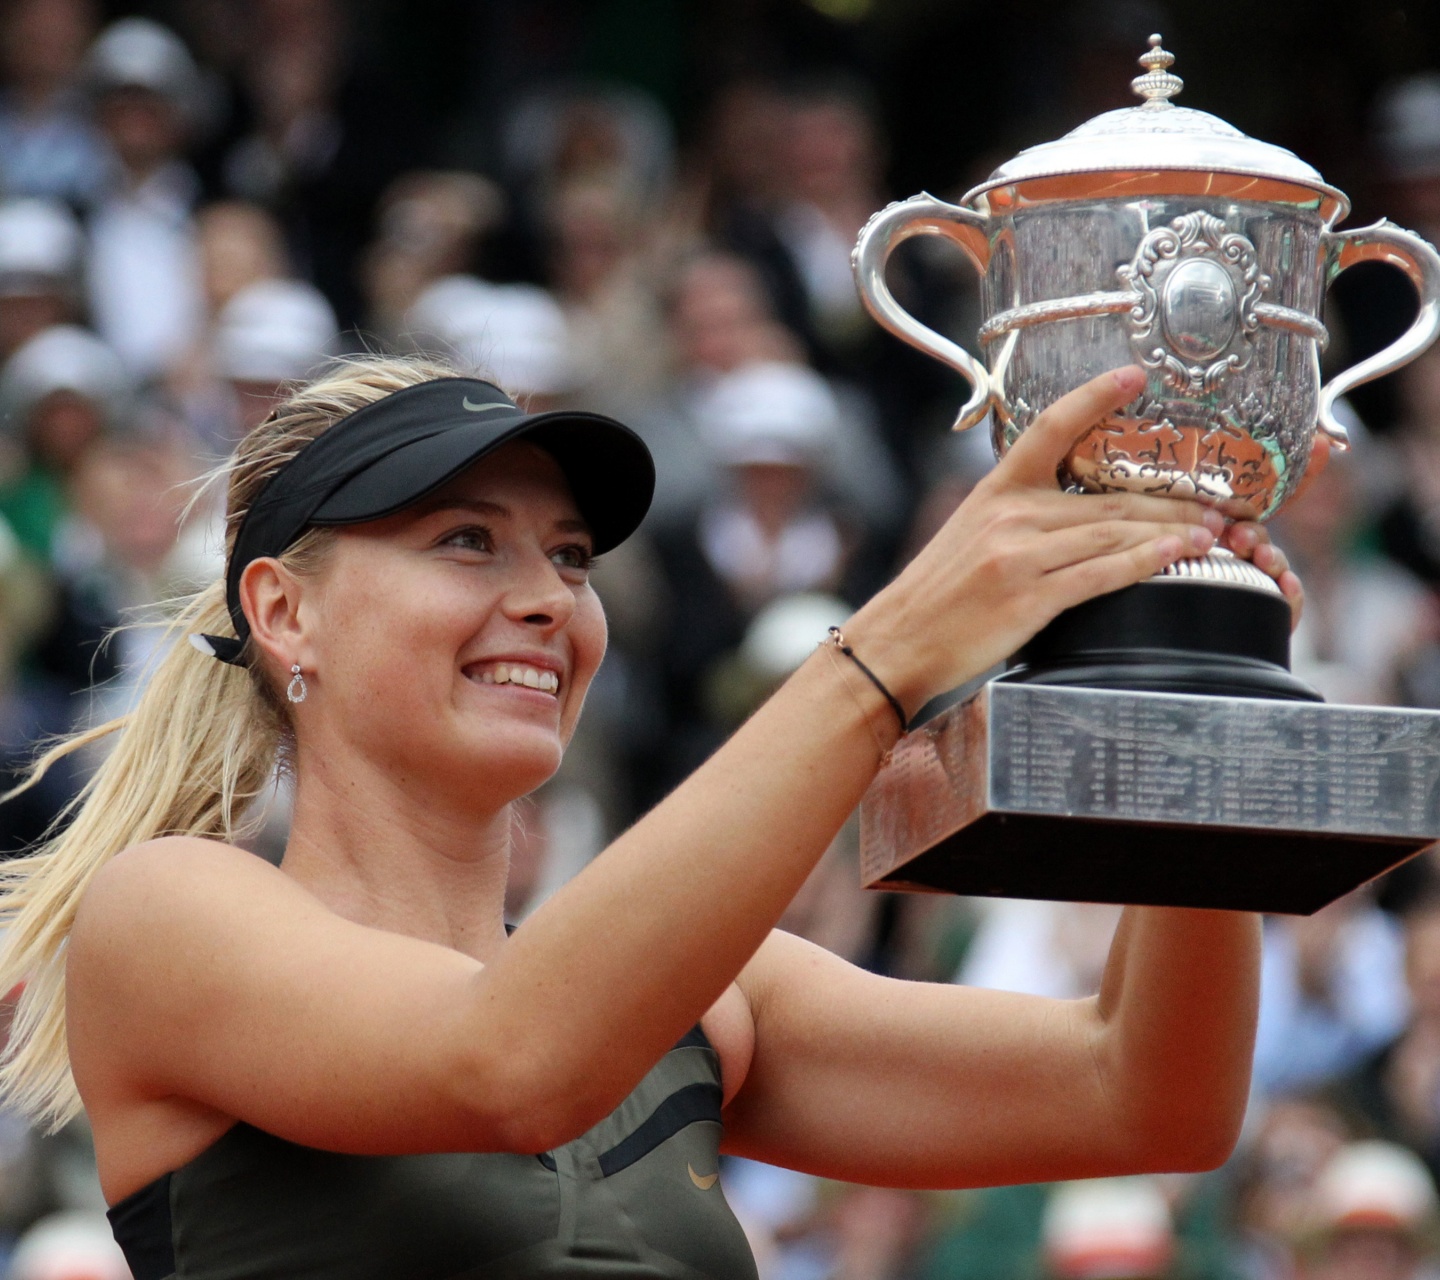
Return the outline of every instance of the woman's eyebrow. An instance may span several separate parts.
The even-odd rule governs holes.
[[[416,504],[415,513],[422,516],[449,511],[462,511],[505,519],[511,518],[512,511],[502,504],[480,499],[441,496]],[[556,531],[591,534],[590,526],[581,518],[565,518],[553,522]]]
[[[417,515],[428,515],[448,511],[463,511],[508,519],[512,514],[508,508],[500,504],[484,500],[442,495],[418,502],[413,509]]]

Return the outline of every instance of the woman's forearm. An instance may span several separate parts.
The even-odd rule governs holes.
[[[818,652],[707,763],[534,914],[485,975],[490,1033],[515,1046],[532,1040],[546,1071],[559,1074],[578,1113],[604,1113],[726,987],[757,949],[855,806],[875,772],[882,747],[899,734],[892,713],[879,694],[847,673],[824,651]],[[547,1026],[565,1027],[563,1061],[544,1041]]]
[[[1247,1102],[1259,996],[1261,918],[1247,913],[1169,908],[1130,908],[1124,913],[1112,947],[1096,1007],[1095,1060],[1122,1132],[1133,1137],[1143,1168],[1211,1167],[1226,1159],[1238,1135]]]

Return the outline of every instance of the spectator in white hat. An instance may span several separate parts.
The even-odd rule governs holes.
[[[747,613],[779,594],[792,591],[834,590],[842,574],[847,554],[846,538],[834,517],[820,505],[818,489],[822,459],[835,440],[838,411],[824,380],[801,365],[763,363],[747,366],[717,380],[700,402],[698,415],[702,436],[730,476],[732,495],[704,510],[700,520],[700,540],[706,559]]]
[[[49,199],[19,198],[0,202],[0,362],[9,357],[14,351],[45,328],[75,319],[77,292],[83,246],[80,225],[66,206]]]
[[[201,97],[200,73],[184,42],[169,28],[146,18],[128,17],[114,22],[96,39],[87,56],[86,77],[103,122],[110,115],[107,131],[122,163],[131,168],[152,165],[158,153],[172,151],[175,137],[182,137],[199,114]]]
[[[567,317],[556,300],[546,290],[530,285],[494,285],[472,276],[452,275],[433,283],[417,299],[406,318],[406,328],[419,346],[437,347],[464,365],[486,373],[514,396],[523,398],[531,412],[551,407],[578,384]]]
[[[790,366],[796,373],[769,375],[772,381],[815,381],[818,377],[804,364],[800,340],[775,319],[762,279],[752,263],[731,254],[707,251],[686,259],[675,271],[664,301],[674,365],[671,384],[658,403],[641,400],[638,408],[623,400],[615,401],[624,417],[638,428],[655,454],[658,475],[657,516],[662,519],[692,512],[714,484],[713,461],[697,443],[695,413],[714,381],[745,368]],[[904,488],[892,455],[876,429],[873,406],[863,391],[825,379],[835,421],[831,443],[822,460],[826,482],[865,522],[888,527],[904,520]]]
[[[801,344],[773,317],[759,273],[746,261],[727,254],[705,251],[685,257],[674,269],[660,296],[667,331],[661,349],[671,366],[668,381],[651,396],[645,387],[587,388],[600,404],[632,425],[644,437],[654,457],[657,471],[656,499],[650,518],[651,524],[669,526],[692,520],[699,507],[713,494],[718,480],[716,460],[699,436],[695,407],[716,378],[760,361],[794,361],[802,358]]]
[[[69,506],[67,483],[85,453],[101,435],[128,427],[133,413],[133,383],[119,358],[108,346],[79,326],[61,325],[46,330],[19,349],[0,371],[0,426],[14,456],[10,476],[0,488],[0,512],[11,525],[22,546],[44,562],[52,556],[55,533]]]
[[[726,731],[708,704],[707,691],[739,645],[755,613],[779,596],[798,592],[845,593],[848,577],[866,530],[830,499],[822,482],[822,461],[835,442],[837,413],[825,381],[802,365],[751,364],[719,377],[696,400],[697,435],[713,455],[717,480],[697,516],[687,523],[655,528],[655,543],[671,598],[666,636],[659,646],[667,685],[666,700],[673,717],[659,787],[673,785],[720,743]]]
[[[130,1280],[131,1273],[102,1213],[70,1211],[51,1215],[32,1226],[21,1239],[10,1261],[6,1280]]]
[[[98,38],[88,57],[88,81],[95,98],[97,117],[114,156],[114,180],[91,221],[90,308],[97,329],[140,378],[162,375],[178,361],[201,326],[203,311],[201,275],[192,210],[199,193],[198,179],[183,157],[183,148],[197,108],[198,71],[183,43],[169,29],[143,18],[125,18],[113,24]]]
[[[337,335],[337,320],[327,300],[315,287],[301,281],[285,279],[259,280],[238,290],[220,310],[211,337],[211,354],[214,372],[233,389],[236,409],[236,439],[267,417],[285,383],[302,377],[335,350]]]
[[[95,28],[96,6],[92,0],[14,0],[0,9],[0,189],[8,195],[53,198],[79,208],[90,206],[103,189],[107,165],[106,150],[77,87],[78,72]]]
[[[1323,1168],[1313,1189],[1313,1234],[1306,1280],[1416,1280],[1434,1275],[1435,1235],[1440,1216],[1435,1185],[1423,1162],[1405,1147],[1383,1141],[1364,1141],[1346,1145]]]
[[[849,410],[829,380],[802,363],[786,360],[764,360],[747,363],[713,381],[696,399],[695,409],[700,435],[719,462],[732,467],[740,454],[753,455],[749,460],[764,462],[769,454],[782,461],[801,461],[812,471],[814,490],[843,515],[857,535],[885,527],[900,498],[900,482],[886,449]]]
[[[1047,1204],[1042,1229],[1044,1254],[1048,1273],[1058,1280],[1155,1280],[1166,1275],[1176,1248],[1169,1204],[1152,1177],[1098,1179],[1059,1185],[1052,1193]]]
[[[747,364],[715,380],[700,401],[699,417],[703,435],[722,462],[733,465],[756,460],[812,464],[832,440],[838,415],[837,405],[823,378],[801,364],[766,361]]]

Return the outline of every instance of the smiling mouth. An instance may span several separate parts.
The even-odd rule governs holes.
[[[557,696],[560,682],[558,676],[554,671],[513,663],[497,663],[481,668],[477,674],[467,673],[471,679],[483,684],[518,686]]]

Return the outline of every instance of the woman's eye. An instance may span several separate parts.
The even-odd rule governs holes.
[[[558,549],[552,553],[552,559],[559,567],[585,572],[593,568],[595,560],[588,546],[580,544],[572,544]]]
[[[467,527],[454,531],[442,540],[443,545],[487,553],[493,549],[493,541],[489,531],[481,527]]]

